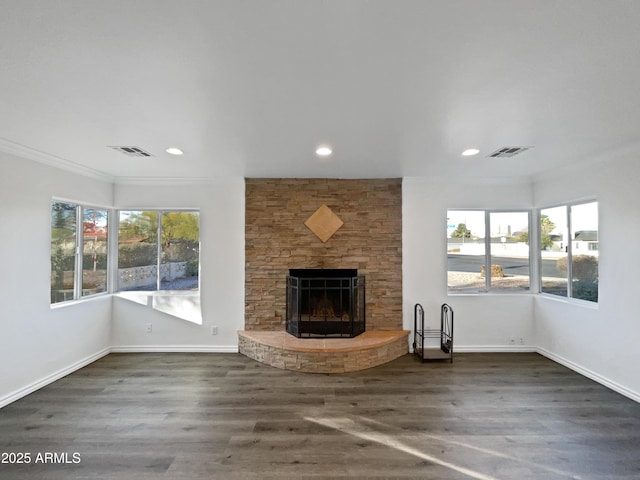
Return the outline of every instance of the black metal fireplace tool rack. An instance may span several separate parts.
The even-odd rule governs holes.
[[[413,348],[414,352],[423,362],[433,360],[449,360],[453,363],[453,331],[454,313],[452,308],[446,303],[442,304],[440,317],[440,329],[430,328],[425,328],[425,316],[423,307],[418,303],[414,307],[414,335]],[[437,340],[430,343],[429,339]]]

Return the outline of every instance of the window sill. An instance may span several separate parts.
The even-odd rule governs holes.
[[[489,292],[447,292],[447,296],[450,297],[475,296],[475,297],[488,296],[510,297],[515,296],[528,296],[535,295],[535,293],[528,291],[519,291],[509,292],[491,291]]]
[[[201,312],[200,291],[195,291],[191,290],[187,291],[168,290],[166,291],[146,291],[124,292],[118,292],[113,295],[118,298],[141,305],[189,322],[202,325],[203,321]]]
[[[95,294],[88,296],[75,300],[71,300],[50,304],[50,309],[55,309],[64,308],[84,303],[91,302],[98,299],[106,298],[111,296],[111,294],[107,292],[102,292],[104,293]]]
[[[114,296],[131,300],[144,299],[150,299],[155,297],[170,296],[193,296],[200,297],[200,290],[151,290],[149,291],[121,291],[113,293]]]
[[[546,300],[580,307],[595,310],[599,310],[599,303],[574,298],[564,297],[559,296],[545,293],[540,293],[536,297]]]

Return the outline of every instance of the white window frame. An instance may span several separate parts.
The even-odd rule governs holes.
[[[573,207],[593,203],[597,203],[598,219],[598,258],[598,275],[600,270],[599,262],[600,258],[600,249],[599,245],[600,235],[600,202],[595,198],[587,198],[579,200],[548,205],[536,209],[537,219],[537,227],[536,229],[538,238],[537,268],[539,272],[542,272],[542,254],[540,246],[541,232],[540,218],[543,210],[561,207],[565,207],[567,231],[567,240],[566,244],[567,252],[567,295],[565,296],[555,294],[542,291],[542,275],[538,275],[537,280],[537,287],[540,294],[546,297],[559,300],[578,303],[589,306],[597,306],[599,303],[599,283],[598,286],[598,301],[592,301],[573,297],[573,277],[572,273],[573,255],[573,237],[574,233],[573,228],[571,211]],[[592,251],[591,249],[586,251]]]
[[[447,280],[447,296],[488,295],[528,295],[533,293],[537,293],[535,289],[537,285],[534,275],[536,271],[534,258],[530,247],[537,244],[531,243],[536,240],[537,235],[532,236],[532,232],[533,218],[535,213],[532,209],[528,208],[491,209],[479,208],[447,208],[447,212],[452,211],[461,211],[484,212],[484,218],[485,234],[484,243],[485,251],[484,255],[485,265],[490,267],[485,267],[485,285],[483,290],[479,290],[472,292],[457,292],[449,290]],[[490,218],[492,213],[528,213],[528,227],[529,236],[528,240],[529,250],[528,260],[529,270],[529,289],[525,291],[518,290],[510,291],[500,290],[502,291],[491,290],[491,227]],[[447,261],[447,275],[449,270]]]
[[[198,224],[200,229],[200,210],[196,208],[143,208],[134,207],[130,208],[122,208],[114,211],[115,222],[116,226],[115,231],[114,247],[115,255],[113,255],[115,264],[112,277],[115,293],[125,293],[129,292],[138,293],[142,295],[152,295],[156,293],[169,294],[173,292],[183,293],[185,291],[179,290],[162,290],[161,285],[162,279],[161,275],[162,255],[162,216],[164,213],[179,212],[190,212],[198,214]],[[156,288],[153,290],[145,290],[139,291],[123,290],[120,288],[119,269],[119,260],[118,262],[119,249],[120,212],[142,212],[144,211],[149,212],[155,212],[158,216],[157,221],[158,227],[157,232],[157,246],[156,271]],[[200,247],[200,231],[198,233],[198,242],[199,246],[198,253],[198,271],[201,266]],[[198,288],[194,293],[200,294],[200,275],[198,275]]]
[[[75,240],[74,275],[73,299],[52,303],[50,297],[50,307],[53,308],[83,301],[107,295],[112,292],[112,259],[111,236],[108,229],[113,219],[112,208],[100,205],[58,197],[52,197],[50,204],[50,212],[49,216],[51,220],[51,211],[54,203],[63,203],[75,206],[76,225]],[[81,251],[84,245],[84,230],[83,226],[84,214],[84,209],[90,209],[103,210],[107,212],[107,268],[106,277],[107,283],[105,291],[83,295],[83,252]],[[49,234],[49,245],[51,245],[52,237],[52,227],[50,223]],[[53,253],[54,252],[50,252],[50,260]],[[51,271],[51,260],[49,267]]]

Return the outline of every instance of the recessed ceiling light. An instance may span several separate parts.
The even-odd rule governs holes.
[[[479,150],[475,148],[469,148],[462,152],[462,155],[465,156],[471,156],[475,155],[479,153]]]
[[[166,152],[172,155],[183,155],[183,151],[180,149],[175,147],[171,147],[166,149]]]
[[[316,149],[316,154],[319,156],[324,157],[328,156],[332,154],[332,150],[330,147],[326,146],[321,146]]]

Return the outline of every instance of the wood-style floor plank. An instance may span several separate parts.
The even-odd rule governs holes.
[[[112,354],[0,410],[0,453],[6,456],[30,453],[30,464],[0,463],[0,479],[224,479],[343,478],[466,479],[599,479],[628,480],[640,478],[640,405],[537,354],[457,354],[454,363],[423,363],[408,355],[385,365],[361,372],[333,375],[296,373],[265,366],[238,354],[145,353],[141,354]],[[57,454],[55,463],[36,463],[38,456]]]

